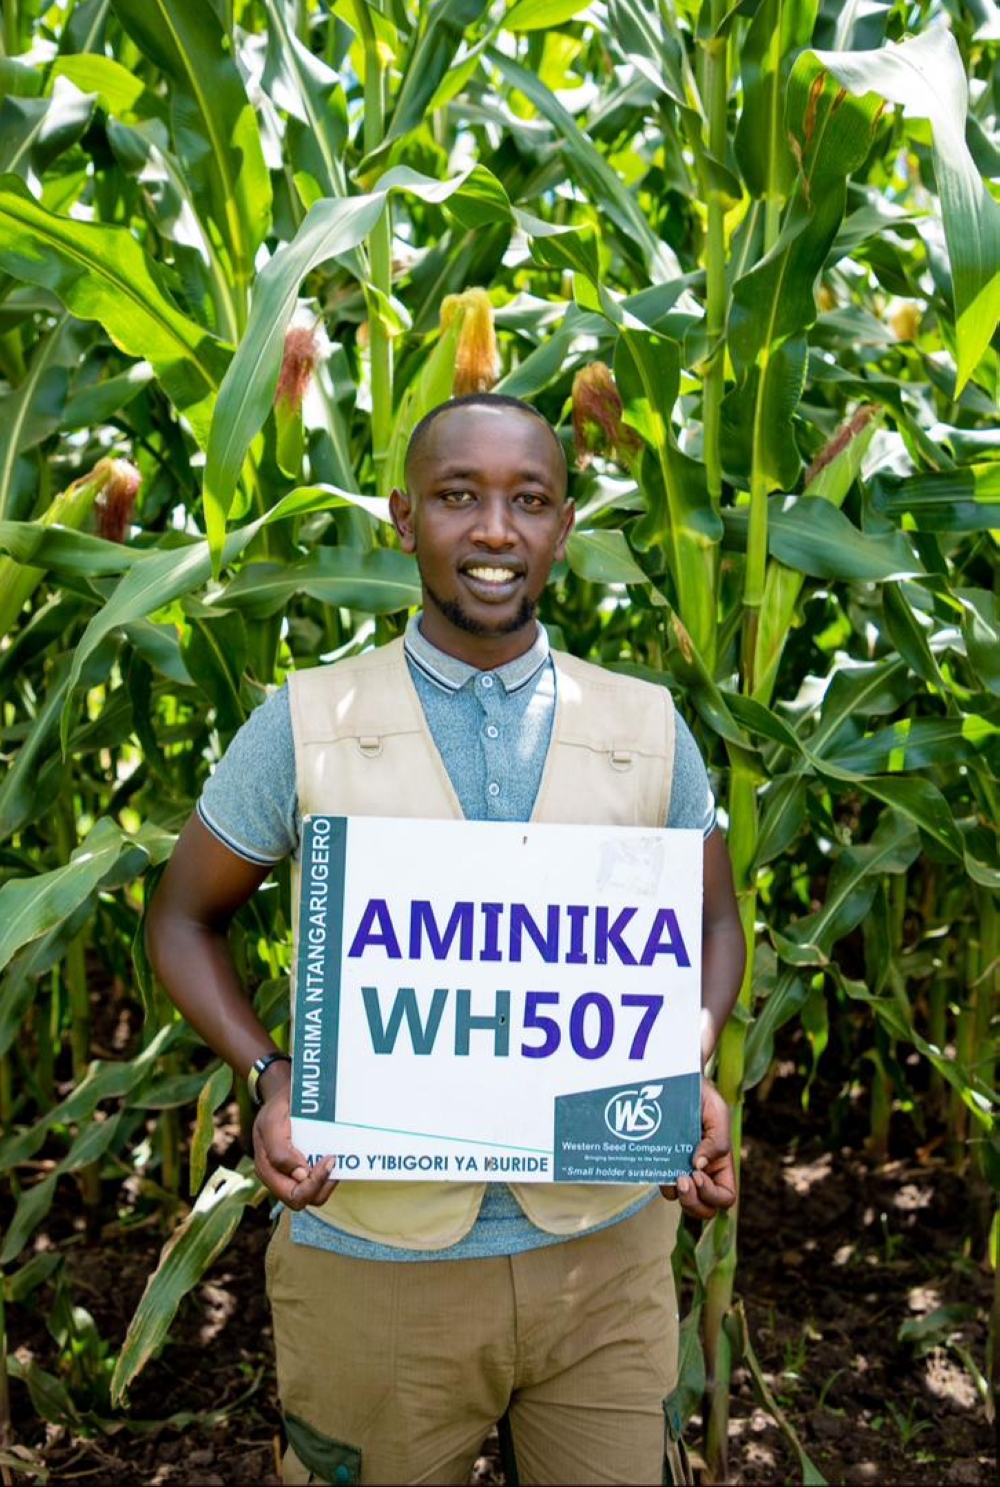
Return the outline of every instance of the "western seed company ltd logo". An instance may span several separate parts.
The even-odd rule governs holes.
[[[656,1134],[661,1125],[662,1113],[658,1100],[663,1088],[662,1084],[650,1084],[617,1092],[606,1104],[604,1112],[605,1123],[611,1133],[619,1139],[631,1142],[647,1141]]]

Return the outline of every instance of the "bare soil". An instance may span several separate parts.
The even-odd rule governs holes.
[[[994,1282],[985,1262],[989,1199],[949,1164],[942,1145],[922,1144],[913,1123],[900,1119],[890,1160],[877,1161],[865,1152],[861,1119],[842,1086],[814,1087],[805,1112],[793,1047],[763,1101],[757,1093],[749,1100],[743,1158],[738,1287],[764,1386],[811,1461],[830,1483],[986,1484],[996,1481],[995,1440],[973,1372],[985,1368],[986,1321]],[[43,1461],[52,1483],[149,1484],[168,1487],[279,1483],[280,1426],[262,1274],[268,1215],[249,1210],[233,1244],[182,1306],[166,1347],[135,1383],[128,1411],[100,1425],[92,1414],[79,1429],[44,1423],[34,1412],[23,1383],[10,1383],[15,1442]],[[63,1254],[73,1299],[89,1311],[113,1357],[164,1239],[126,1190],[104,1183],[107,1207],[99,1233],[87,1237],[76,1188],[66,1179],[36,1244]],[[736,1483],[780,1483],[802,1479],[802,1467],[744,1362],[735,1371],[730,1434],[730,1477]],[[55,1291],[48,1284],[8,1314],[11,1348],[56,1375],[67,1370],[48,1329]],[[494,1441],[486,1443],[472,1480],[487,1484],[503,1483]],[[699,1418],[687,1432],[697,1474],[704,1481]],[[230,1163],[239,1150],[233,1129],[220,1137]],[[938,1327],[932,1318],[943,1307],[958,1308]],[[909,1336],[922,1318],[925,1336]]]

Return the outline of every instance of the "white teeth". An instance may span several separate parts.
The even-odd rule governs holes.
[[[482,581],[490,583],[501,584],[511,581],[515,576],[514,570],[508,568],[490,567],[480,566],[466,570],[470,576]]]

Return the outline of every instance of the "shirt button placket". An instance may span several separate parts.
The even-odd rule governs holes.
[[[502,814],[503,780],[503,752],[501,740],[501,729],[499,721],[503,704],[502,688],[497,687],[495,677],[487,673],[481,676],[479,699],[485,715],[485,720],[482,733],[486,788],[486,814],[488,819],[494,819]]]

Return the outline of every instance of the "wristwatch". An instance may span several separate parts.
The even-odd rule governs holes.
[[[292,1062],[290,1056],[279,1051],[272,1051],[256,1059],[250,1069],[247,1076],[247,1087],[251,1102],[259,1108],[263,1103],[259,1090],[260,1079],[267,1070],[276,1062]]]

